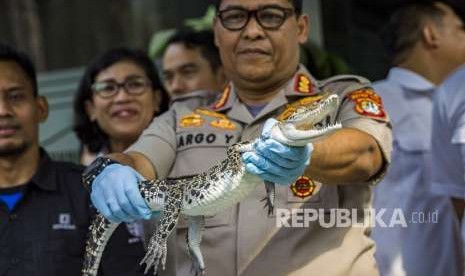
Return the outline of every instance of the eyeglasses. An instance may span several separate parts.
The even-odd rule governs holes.
[[[294,9],[289,8],[277,7],[265,7],[253,10],[249,10],[242,8],[232,8],[223,10],[218,12],[218,17],[220,21],[224,28],[231,31],[237,31],[241,30],[246,27],[249,22],[251,17],[254,16],[259,25],[264,29],[269,30],[276,30],[280,28],[284,23],[287,19],[295,13]]]
[[[152,83],[144,78],[140,77],[141,78],[133,78],[126,81],[122,83],[118,83],[114,81],[108,81],[96,82],[92,85],[92,89],[95,94],[102,98],[107,99],[114,97],[122,87],[129,95],[140,95],[144,93],[150,85]]]

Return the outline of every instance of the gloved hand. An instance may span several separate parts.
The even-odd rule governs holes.
[[[92,183],[91,201],[101,214],[114,223],[123,222],[132,222],[138,219],[149,219],[152,213],[140,193],[138,187],[138,182],[144,178],[136,171],[130,167],[119,164],[111,164],[100,173]]]
[[[274,119],[268,119],[265,123],[261,136],[256,142],[254,147],[255,151],[251,152],[247,152],[242,155],[243,161],[245,164],[247,172],[257,175],[265,180],[279,184],[286,185],[293,183],[299,176],[303,175],[306,167],[310,164],[310,160],[313,149],[313,144],[309,143],[304,147],[292,147],[281,143],[271,138],[270,137],[272,127],[278,122]]]

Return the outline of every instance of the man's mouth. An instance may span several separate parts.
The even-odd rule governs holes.
[[[0,126],[0,137],[6,137],[14,135],[17,132],[19,128],[16,126]]]

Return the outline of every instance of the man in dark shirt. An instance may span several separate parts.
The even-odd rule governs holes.
[[[44,150],[40,149],[38,141],[38,125],[47,119],[48,109],[46,99],[38,95],[35,69],[27,57],[0,43],[0,275],[13,276],[31,275],[36,276],[64,275],[69,276],[80,274],[88,228],[94,212],[90,205],[89,195],[80,183],[82,168],[76,165],[52,161]],[[124,226],[117,231],[110,242],[102,263],[100,275],[142,275],[138,262],[143,255],[143,247],[138,235]]]

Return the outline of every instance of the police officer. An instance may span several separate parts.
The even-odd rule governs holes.
[[[377,246],[376,257],[382,275],[463,275],[463,265],[457,221],[454,218],[452,204],[446,197],[434,196],[430,190],[430,184],[432,164],[431,159],[431,138],[433,96],[437,86],[453,70],[465,61],[465,34],[463,22],[449,6],[441,2],[410,3],[401,7],[392,15],[382,38],[395,66],[390,69],[387,79],[374,84],[375,89],[382,96],[386,108],[391,117],[394,136],[392,165],[383,181],[375,189],[374,207],[379,213],[383,212],[385,218],[391,218],[394,213],[400,210],[408,224],[389,227],[378,225],[373,229],[373,237]],[[432,218],[419,221],[419,215]]]
[[[38,125],[47,119],[48,109],[46,99],[38,95],[35,69],[28,57],[4,45],[0,45],[0,234],[0,275],[16,276],[29,275],[41,276],[60,275],[81,275],[81,269],[88,228],[94,212],[90,207],[89,193],[80,184],[82,168],[72,164],[52,161],[45,151],[38,146]],[[105,254],[100,275],[142,275],[137,263],[144,252],[142,244],[136,233],[129,233],[126,228],[120,228],[109,245],[110,254]]]
[[[380,180],[389,162],[391,138],[388,119],[380,100],[366,79],[355,76],[341,76],[323,81],[316,81],[306,69],[298,64],[298,46],[307,40],[308,16],[302,13],[302,0],[223,0],[218,2],[218,12],[214,22],[215,38],[227,76],[231,81],[219,100],[212,107],[193,110],[181,109],[173,116],[162,116],[154,121],[137,142],[124,154],[109,155],[110,159],[99,161],[102,165],[117,161],[122,164],[111,164],[100,173],[92,185],[93,204],[108,218],[115,221],[130,220],[141,217],[149,218],[151,213],[137,191],[138,172],[147,178],[162,178],[198,174],[224,158],[227,147],[240,140],[252,140],[262,135],[253,153],[242,155],[248,171],[266,180],[284,184],[277,187],[277,206],[285,210],[320,209],[322,218],[329,216],[338,208],[356,210],[359,222],[367,222],[371,217],[363,210],[370,207],[372,185]],[[368,238],[369,226],[323,227],[323,223],[313,222],[305,227],[277,227],[278,218],[269,218],[260,201],[265,192],[261,186],[237,205],[215,216],[207,218],[202,247],[208,275],[308,275],[312,273],[320,275],[378,275],[374,257],[374,243]],[[271,123],[264,124],[270,118],[281,119],[300,106],[320,101],[322,93],[339,94],[342,103],[329,119],[342,122],[343,129],[304,147],[288,147],[266,137]],[[160,271],[159,274],[190,275],[191,262],[185,252],[185,222],[181,220],[175,237],[177,245],[170,245],[168,260],[171,271]]]

